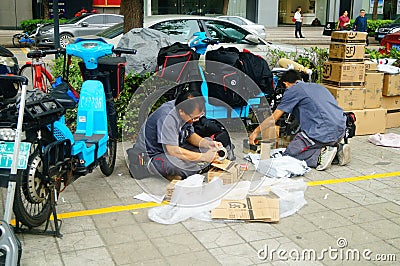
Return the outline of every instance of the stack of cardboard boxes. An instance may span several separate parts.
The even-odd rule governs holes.
[[[364,135],[369,134],[384,133],[386,126],[386,109],[382,108],[382,99],[383,81],[384,77],[383,73],[376,71],[376,65],[364,62],[365,50],[366,33],[349,31],[334,31],[331,36],[331,43],[329,51],[329,60],[324,64],[323,73],[323,83],[337,100],[339,106],[343,108],[345,112],[354,112],[356,116],[356,135]]]
[[[383,108],[387,109],[386,129],[387,128],[400,127],[400,74],[384,74],[382,104]]]

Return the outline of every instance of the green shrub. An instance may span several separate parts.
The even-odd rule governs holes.
[[[49,20],[43,19],[33,19],[29,20],[25,20],[21,21],[20,26],[23,32],[28,32],[29,34],[33,33],[35,29],[36,29],[38,24],[50,23],[54,24],[54,20],[52,19],[47,19]],[[65,22],[68,20],[66,19],[61,19],[59,20],[60,24],[66,23]]]
[[[328,60],[328,48],[321,48],[315,47],[313,48],[304,48],[303,52],[301,53],[296,52],[286,53],[281,50],[273,49],[268,50],[267,55],[269,65],[271,68],[278,67],[277,61],[282,58],[286,58],[295,61],[312,70],[314,74],[313,79],[317,82],[322,82],[322,70],[324,62]]]
[[[374,33],[377,28],[384,25],[389,24],[393,22],[393,20],[372,20],[368,19],[367,22],[368,35],[370,36],[374,36]],[[350,25],[348,26],[348,30],[354,29],[353,28],[355,19],[351,19],[350,21]],[[335,27],[336,28],[338,24],[336,20]]]

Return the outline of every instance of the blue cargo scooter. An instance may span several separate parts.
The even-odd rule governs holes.
[[[18,231],[21,224],[27,227],[32,232],[32,228],[37,227],[46,222],[46,226],[42,233],[51,233],[60,237],[60,223],[57,219],[57,215],[55,207],[58,195],[70,184],[79,177],[91,173],[98,165],[104,175],[108,176],[112,174],[115,165],[118,133],[113,99],[118,93],[123,84],[123,78],[116,74],[123,74],[125,58],[121,57],[104,57],[114,53],[118,55],[125,53],[136,54],[134,49],[114,49],[112,45],[101,39],[77,39],[74,43],[67,46],[65,52],[69,59],[73,56],[80,57],[83,61],[81,68],[85,80],[81,88],[77,112],[76,130],[73,134],[65,124],[64,117],[65,109],[76,106],[74,99],[68,96],[68,89],[63,82],[48,94],[33,90],[27,97],[24,113],[24,122],[22,128],[22,142],[30,144],[26,167],[19,169],[16,175],[16,190],[13,207]],[[0,133],[6,127],[11,137],[16,128],[16,111],[19,107],[19,100],[8,99],[9,103],[0,112]],[[47,231],[51,213],[54,217],[55,231]],[[6,165],[1,165],[0,176],[6,176],[8,170]],[[117,75],[119,80],[113,79],[112,75]],[[111,84],[110,79],[119,86]]]

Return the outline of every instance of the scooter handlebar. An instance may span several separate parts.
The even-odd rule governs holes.
[[[60,49],[41,50],[35,50],[28,52],[27,57],[30,58],[41,58],[47,56],[45,55],[56,54],[65,54],[65,49],[58,48]]]
[[[214,39],[210,39],[209,38],[202,40],[204,43],[211,45],[219,44],[219,41]]]
[[[1,74],[0,76],[0,80],[6,80],[14,82],[22,83],[24,85],[28,85],[28,78],[24,76],[14,75],[6,74],[8,75]]]
[[[120,48],[113,48],[113,53],[117,54],[118,56],[122,54],[136,54],[137,52],[137,50],[136,49]]]

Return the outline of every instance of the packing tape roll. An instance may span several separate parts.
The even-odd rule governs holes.
[[[218,160],[221,161],[225,160],[226,159],[228,154],[227,155],[227,151],[226,148],[222,147],[221,146],[217,152],[219,156]]]

